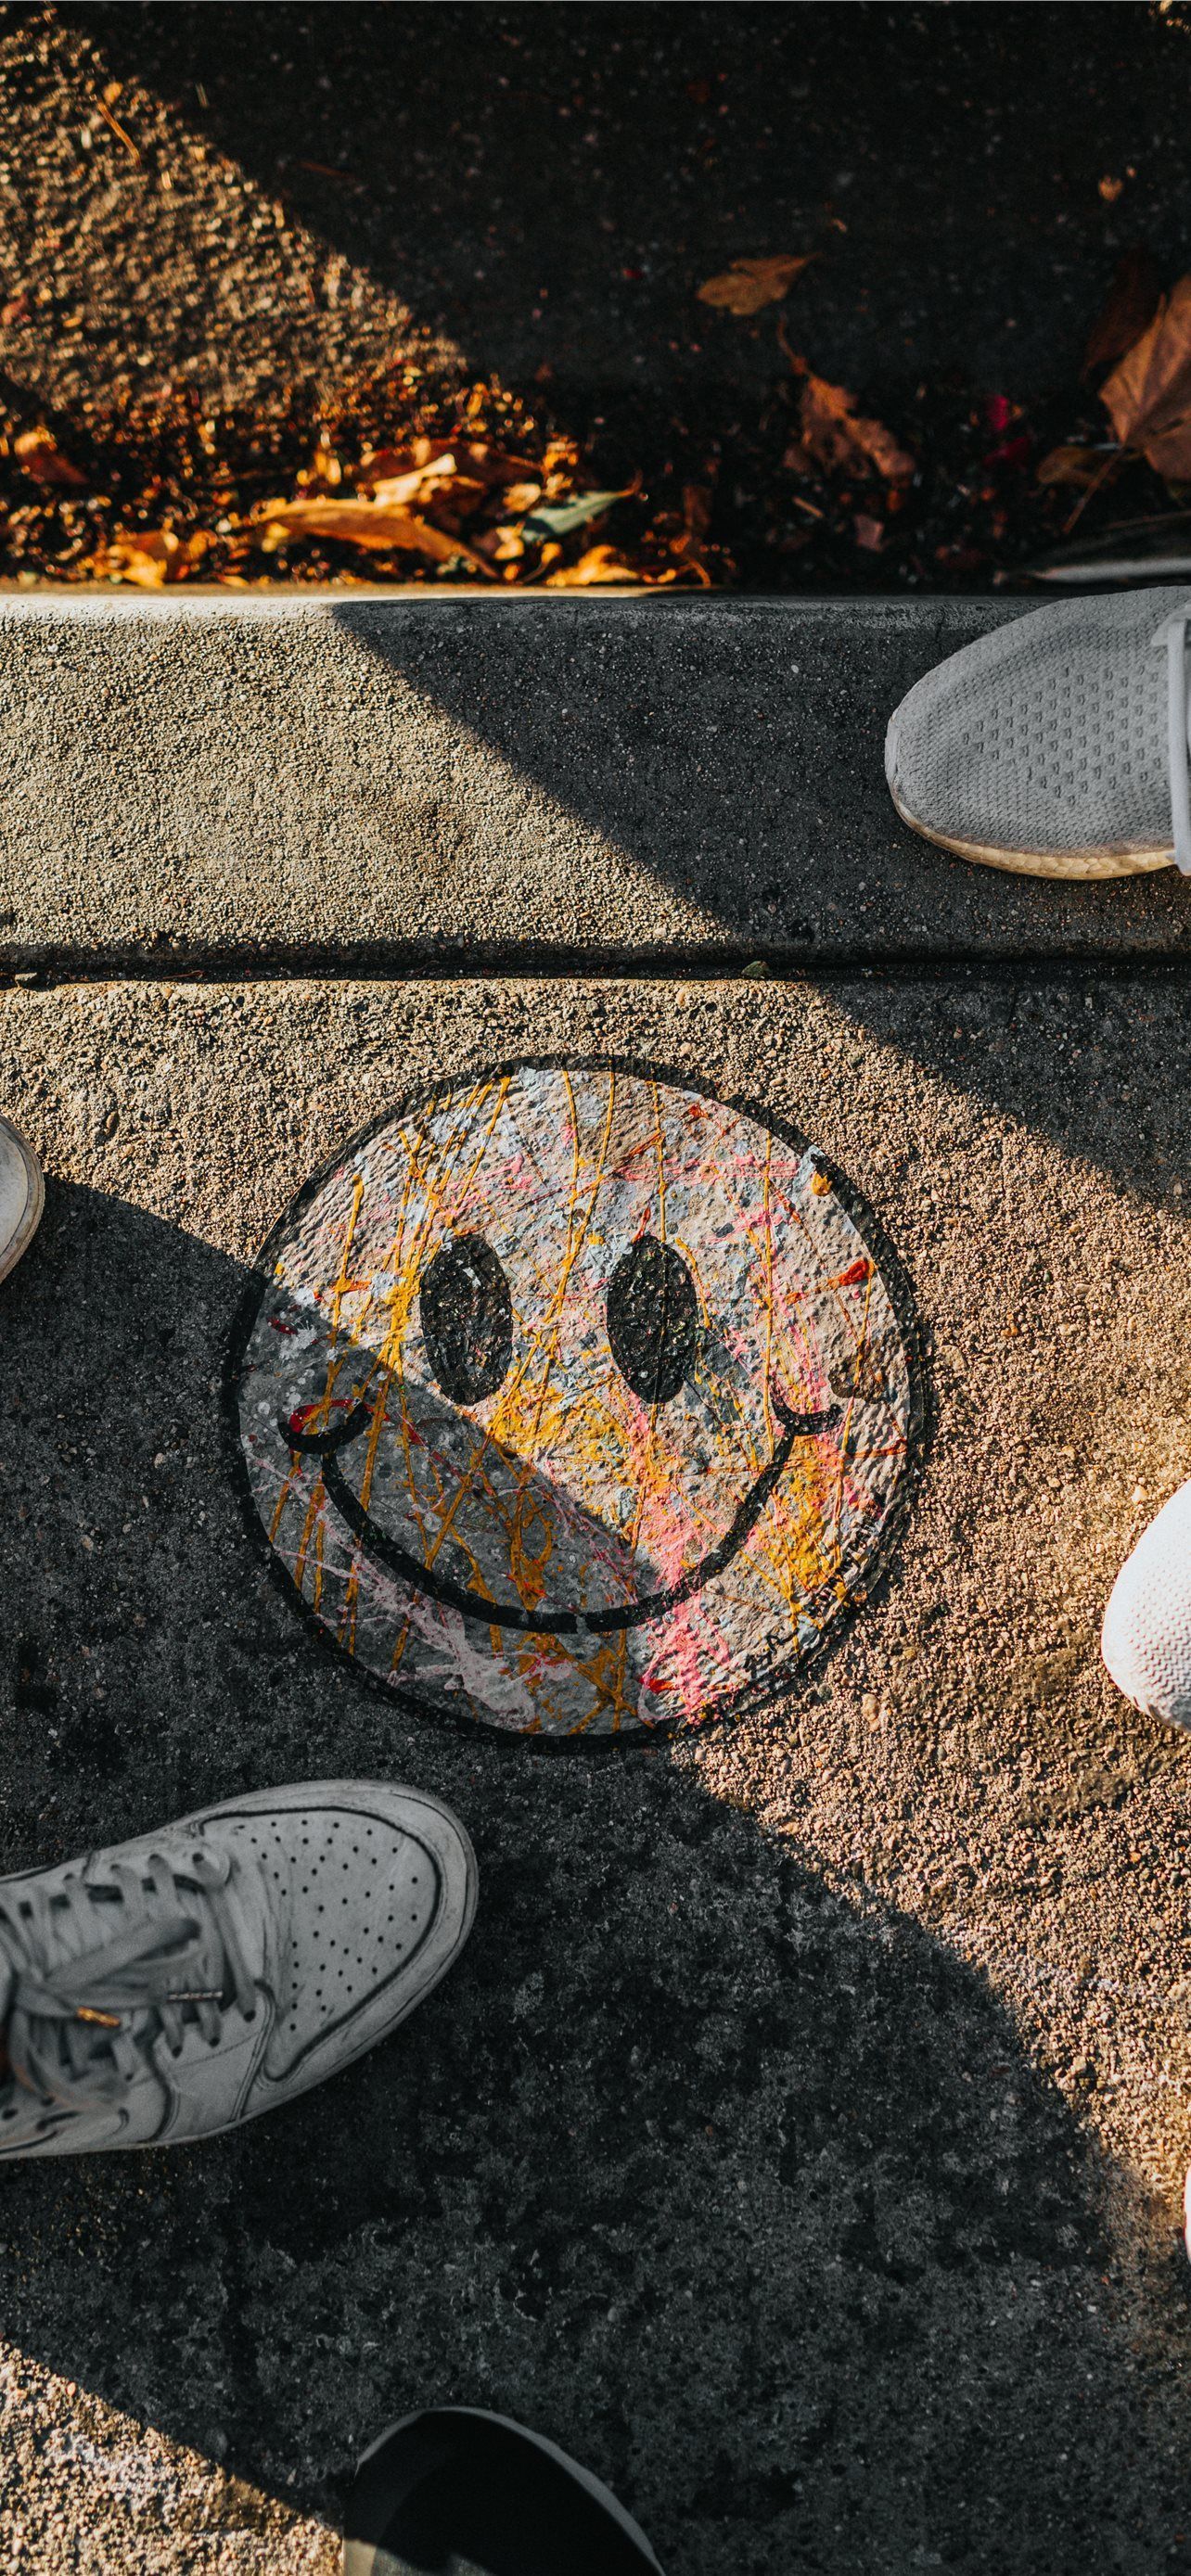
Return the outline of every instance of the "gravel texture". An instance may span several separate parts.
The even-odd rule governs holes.
[[[282,562],[239,538],[240,519],[307,471],[327,421],[349,477],[360,443],[403,446],[416,428],[454,438],[461,394],[504,445],[537,456],[553,431],[574,441],[583,486],[640,493],[597,528],[643,574],[693,578],[706,531],[708,578],[759,592],[986,589],[1036,561],[1069,531],[1073,492],[1037,485],[1034,469],[1055,444],[1103,437],[1104,415],[1081,370],[1087,337],[1122,252],[1141,244],[1165,286],[1184,266],[1191,203],[1184,139],[1189,0],[1117,7],[841,8],[830,6],[275,6],[7,7],[0,24],[0,434],[51,424],[88,488],[48,496],[0,445],[7,571],[79,579],[122,526],[203,538],[206,570],[276,579]],[[791,360],[851,392],[919,462],[915,485],[886,495],[861,468],[811,476],[799,454],[799,385]],[[708,307],[698,290],[739,258],[809,259],[786,299],[749,319]],[[1079,537],[1171,505],[1159,478],[1136,464],[1111,477],[1080,519]],[[288,556],[294,575],[372,574],[377,558],[306,538]],[[436,580],[442,571],[407,552],[387,568]]]
[[[1186,1468],[1188,1101],[1168,1077],[1186,1026],[1181,986],[1040,971],[1011,978],[872,976],[813,983],[141,983],[9,992],[0,1009],[0,1089],[45,1155],[51,1180],[42,1237],[1,1294],[11,1400],[2,1453],[9,1677],[0,1714],[7,1869],[116,1839],[237,1784],[340,1771],[411,1776],[458,1807],[479,1850],[481,1910],[461,1967],[397,2041],[292,2111],[200,2150],[0,2173],[8,2336],[0,2514],[14,2568],[332,2570],[336,2505],[356,2451],[384,2420],[425,2399],[480,2400],[527,2418],[589,2459],[644,2520],[670,2576],[950,2567],[965,2576],[1148,2571],[1183,2564],[1188,2277],[1175,2226],[1188,2143],[1186,1745],[1119,1702],[1096,1661],[1097,1616],[1123,1550]],[[769,1716],[682,1743],[542,1755],[374,1697],[307,1634],[248,1544],[229,1470],[219,1390],[228,1330],[255,1244],[328,1149],[408,1085],[504,1054],[563,1048],[647,1055],[798,1121],[872,1199],[910,1272],[930,1350],[936,1421],[924,1482],[892,1580],[823,1670]]]
[[[724,424],[786,371],[768,313],[754,327],[700,306],[695,289],[739,254],[819,252],[791,307],[796,337],[825,373],[902,401],[940,370],[1022,399],[1073,372],[1117,252],[1140,237],[1173,275],[1185,254],[1191,202],[1186,146],[1187,16],[1130,6],[928,9],[757,6],[733,7],[28,7],[3,11],[1,139],[17,184],[8,213],[7,272],[32,309],[8,328],[6,366],[40,395],[68,407],[91,392],[184,380],[233,398],[271,395],[303,367],[333,375],[407,349],[412,315],[430,363],[530,382],[547,368],[556,388],[630,423],[634,409],[707,398]],[[122,83],[114,108],[136,158],[94,106],[112,80]]]

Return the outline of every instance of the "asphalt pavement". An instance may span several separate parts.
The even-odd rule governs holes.
[[[1188,2142],[1186,1744],[1118,1701],[1096,1658],[1099,1609],[1130,1540],[1186,1470],[1188,1290],[1185,896],[1173,878],[1062,893],[976,870],[914,842],[885,802],[878,753],[886,704],[953,634],[960,609],[602,609],[430,602],[9,610],[0,1092],[47,1159],[44,1231],[5,1291],[3,1865],[14,1869],[119,1838],[244,1784],[339,1772],[409,1776],[455,1805],[477,1842],[481,1910],[464,1962],[395,2042],[289,2112],[194,2151],[6,2169],[0,2203],[6,2270],[2,2517],[11,2565],[149,2571],[334,2568],[336,2510],[356,2452],[381,2423],[426,2399],[492,2403],[562,2440],[624,2494],[674,2576],[786,2576],[786,2570],[1137,2571],[1181,2564],[1190,2297],[1176,2223]],[[375,1687],[304,1624],[246,1528],[226,1406],[230,1341],[260,1243],[312,1173],[394,1103],[537,1058],[643,1064],[666,1093],[751,1103],[861,1192],[904,1287],[928,1397],[918,1476],[890,1564],[837,1643],[768,1701],[700,1729],[544,1749]],[[856,674],[853,756],[841,709]]]
[[[1098,1664],[1097,1625],[1116,1566],[1188,1466],[1188,893],[1173,876],[1064,888],[966,867],[903,829],[881,779],[884,722],[919,671],[1022,601],[379,599],[355,585],[317,599],[6,598],[0,612],[0,1097],[46,1158],[43,1232],[0,1296],[9,1404],[0,1446],[0,1866],[16,1870],[114,1841],[238,1787],[343,1771],[407,1776],[454,1804],[477,1844],[481,1908],[460,1967],[393,2043],[286,2113],[198,2149],[0,2172],[0,2564],[33,2576],[333,2576],[338,2510],[359,2449],[405,2409],[457,2399],[521,2415],[605,2476],[649,2531],[667,2576],[1171,2576],[1191,2558],[1185,2430],[1191,2279],[1177,2228],[1190,2140],[1187,1743],[1122,1705]],[[695,290],[739,253],[815,251],[788,311],[810,361],[897,421],[931,388],[1039,405],[1069,383],[1115,259],[1137,239],[1175,276],[1188,238],[1188,13],[1175,8],[269,8],[9,8],[0,14],[4,403],[33,419],[181,386],[267,413],[292,384],[400,362],[446,388],[482,373],[539,393],[617,476],[680,434],[731,449],[788,370],[771,328],[709,313]],[[262,1244],[309,1177],[387,1110],[541,1059],[631,1066],[662,1095],[816,1149],[801,1178],[857,1194],[926,1398],[893,1545],[846,1628],[767,1699],[702,1727],[543,1747],[373,1686],[302,1619],[246,1521],[229,1402],[229,1355]]]

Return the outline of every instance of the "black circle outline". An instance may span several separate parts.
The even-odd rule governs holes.
[[[266,1572],[325,1652],[351,1670],[357,1682],[420,1720],[449,1725],[466,1735],[481,1727],[486,1736],[541,1753],[582,1753],[599,1758],[625,1744],[638,1748],[656,1739],[685,1738],[766,1707],[816,1670],[891,1569],[921,1478],[934,1424],[924,1341],[908,1272],[870,1204],[843,1173],[793,1125],[743,1095],[723,1092],[705,1080],[649,1059],[605,1054],[575,1056],[555,1051],[462,1069],[447,1079],[423,1085],[385,1107],[332,1151],[287,1203],[256,1254],[233,1319],[222,1376],[222,1408],[231,1474],[254,1550],[264,1561]],[[613,1732],[572,1731],[547,1734],[506,1726],[420,1697],[408,1684],[387,1682],[331,1636],[273,1548],[256,1507],[242,1441],[239,1396],[245,1358],[278,1250],[307,1206],[348,1159],[394,1121],[449,1098],[461,1089],[530,1071],[609,1072],[649,1081],[715,1102],[762,1128],[802,1155],[807,1153],[831,1186],[880,1273],[906,1352],[910,1391],[904,1470],[860,1587],[826,1619],[815,1644],[792,1661],[785,1655],[776,1669],[749,1677],[729,1695],[693,1715],[624,1724]]]

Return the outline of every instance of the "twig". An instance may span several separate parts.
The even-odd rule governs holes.
[[[135,161],[140,162],[142,155],[132,138],[101,97],[94,100],[95,107],[110,129],[127,150]]]
[[[1127,452],[1123,447],[1118,447],[1109,456],[1105,464],[1085,490],[1060,532],[1063,539],[1068,537],[1091,499],[1111,481],[1123,462]]]

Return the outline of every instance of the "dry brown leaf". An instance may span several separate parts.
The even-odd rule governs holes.
[[[309,479],[316,480],[331,489],[337,488],[342,481],[342,463],[337,453],[321,442],[314,452]],[[299,475],[299,482],[308,479]]]
[[[58,447],[50,431],[43,424],[16,435],[12,449],[26,473],[42,486],[81,489],[86,487],[87,477],[74,466]]]
[[[401,507],[387,507],[363,499],[319,500],[265,504],[256,523],[268,534],[319,537],[352,544],[374,552],[411,551],[444,562],[458,557],[491,578],[489,566],[460,539]]]
[[[118,581],[153,591],[185,578],[198,567],[214,541],[206,531],[198,531],[185,541],[169,530],[149,531],[117,528],[112,544],[98,551],[90,568],[94,578]]]
[[[711,519],[712,491],[710,486],[690,481],[683,485],[682,500],[683,527],[670,541],[671,553],[681,560],[657,576],[659,585],[669,584],[688,573],[705,587],[713,588],[718,568],[714,558],[709,562],[706,542]]]
[[[1168,298],[1161,298],[1151,323],[1101,387],[1100,394],[1120,443],[1142,454],[1160,475],[1176,480],[1191,479],[1191,277],[1180,278]]]
[[[381,508],[402,508],[419,499],[434,497],[436,486],[457,476],[455,453],[447,451],[424,466],[417,465],[396,475],[375,477],[372,472],[360,478],[362,486],[366,483],[371,500]],[[482,490],[482,485],[474,483],[473,489]]]
[[[527,514],[541,498],[541,484],[535,481],[522,481],[506,485],[500,495],[500,506],[515,517]]]
[[[1132,348],[1154,316],[1162,292],[1159,271],[1149,251],[1137,244],[1126,251],[1116,265],[1105,302],[1089,335],[1081,372],[1085,380],[1099,369],[1112,366]]]
[[[487,483],[504,487],[531,481],[540,486],[547,472],[551,451],[547,450],[547,460],[540,467],[530,459],[505,453],[492,446],[490,442],[470,442],[456,452],[464,458],[467,471],[474,473]]]
[[[547,470],[522,457],[503,453],[486,440],[432,439],[423,435],[402,448],[390,448],[365,453],[356,479],[361,487],[370,490],[382,482],[413,474],[436,475],[443,459],[454,460],[446,471],[469,477],[486,486],[503,486],[530,479],[539,486]]]
[[[699,300],[715,308],[727,310],[739,316],[751,316],[768,304],[782,299],[798,276],[814,257],[813,253],[800,256],[769,256],[734,260],[729,271],[708,279],[697,291]]]
[[[856,545],[863,550],[873,552],[882,550],[886,531],[884,522],[868,514],[857,514],[853,522]]]
[[[452,442],[448,440],[433,442],[427,438],[421,438],[403,447],[364,451],[357,478],[360,485],[369,486],[376,480],[390,478],[415,468],[423,470],[438,455],[451,452]]]
[[[636,585],[638,576],[631,565],[624,561],[612,545],[604,544],[590,547],[576,563],[549,574],[545,587],[583,587],[630,584]]]
[[[1105,457],[1094,448],[1077,444],[1060,444],[1047,453],[1035,468],[1037,482],[1044,487],[1065,485],[1088,488],[1097,480],[1104,467]]]
[[[852,471],[871,469],[892,485],[906,484],[914,477],[915,461],[880,423],[857,414],[853,397],[845,388],[833,385],[807,369],[801,400],[800,421],[803,453],[829,470],[840,466]]]

